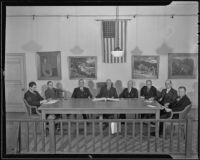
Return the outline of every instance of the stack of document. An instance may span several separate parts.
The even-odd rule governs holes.
[[[50,100],[45,103],[43,104],[53,104],[59,101],[60,100]]]
[[[106,98],[105,97],[101,98],[95,98],[91,101],[95,101],[93,102],[98,101],[119,101],[119,99],[110,98]]]
[[[147,105],[147,106],[152,108],[155,107],[157,107],[152,105]]]

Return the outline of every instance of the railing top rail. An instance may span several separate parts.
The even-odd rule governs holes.
[[[42,120],[26,119],[6,119],[7,122],[47,122],[51,121],[58,122],[184,122],[188,119],[64,119],[48,120]]]

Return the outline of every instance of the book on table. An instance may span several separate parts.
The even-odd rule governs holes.
[[[104,98],[95,98],[91,101],[119,101],[119,99],[115,98],[108,98],[102,97]]]

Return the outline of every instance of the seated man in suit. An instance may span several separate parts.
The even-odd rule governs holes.
[[[144,99],[153,100],[157,97],[157,89],[153,86],[152,85],[152,81],[150,80],[146,80],[146,86],[142,87],[140,92],[140,96],[146,98]]]
[[[131,80],[129,80],[127,84],[127,88],[124,89],[122,93],[121,93],[119,97],[122,98],[138,98],[138,93],[137,89],[133,87],[133,81]]]
[[[169,106],[163,108],[165,109],[161,110],[160,115],[161,113],[160,118],[169,118],[171,116],[171,112],[179,112],[185,109],[185,107],[191,104],[191,102],[187,95],[186,94],[186,87],[182,86],[181,85],[178,89],[178,96],[174,102],[169,105]],[[179,118],[177,117],[172,117],[175,118]]]
[[[138,93],[137,89],[133,87],[133,81],[131,80],[129,80],[127,84],[127,88],[125,88],[122,92],[119,97],[122,98],[138,98]],[[120,114],[119,117],[121,119],[125,119],[126,117],[126,115],[124,114]]]
[[[109,79],[107,79],[106,82],[106,86],[102,87],[100,90],[100,92],[97,96],[97,98],[118,98],[118,94],[117,93],[116,88],[113,87],[112,85],[113,85],[111,80]],[[103,118],[108,118],[112,117],[113,119],[114,115],[110,114],[106,114],[108,115],[103,115]]]
[[[187,95],[186,94],[186,87],[182,86],[181,85],[178,89],[178,97],[176,97],[175,101],[168,106],[163,106],[163,108],[160,113],[160,119],[166,119],[170,117],[173,111],[174,112],[179,112],[184,110],[186,106],[190,105],[191,103],[191,102]],[[163,127],[163,122],[160,122],[159,134],[162,135]],[[176,119],[178,118],[177,115],[175,115],[171,118]]]
[[[157,97],[157,100],[160,104],[165,106],[166,107],[168,106],[176,100],[177,96],[177,92],[176,90],[172,88],[172,84],[171,80],[166,80],[165,84],[166,88],[167,89],[163,89],[161,92],[161,95]]]
[[[58,98],[57,93],[57,89],[53,87],[53,82],[52,81],[48,81],[47,84],[48,87],[45,91],[45,97],[47,100],[56,99]],[[57,118],[61,118],[61,115],[57,114],[55,116],[56,120]]]
[[[72,95],[72,98],[92,98],[93,97],[89,89],[90,88],[84,87],[84,81],[85,80],[81,79],[79,81],[79,87],[75,88]],[[83,118],[86,119],[87,119],[87,115],[85,114],[83,114]]]
[[[29,90],[25,93],[24,98],[27,102],[29,105],[38,107],[42,104],[46,102],[48,101],[44,100],[43,96],[42,98],[41,95],[36,91],[37,87],[37,86],[35,82],[30,82],[29,85]],[[37,114],[35,110],[36,109],[32,109],[32,113],[35,114]]]
[[[106,86],[101,88],[100,91],[100,92],[97,96],[97,98],[118,98],[117,91],[116,90],[112,85],[112,81],[109,79],[107,79],[106,84]]]
[[[57,89],[53,87],[53,82],[52,81],[48,81],[47,84],[48,88],[46,89],[45,94],[46,99],[57,99]]]

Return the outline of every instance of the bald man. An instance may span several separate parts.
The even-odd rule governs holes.
[[[127,88],[124,89],[122,93],[121,93],[119,97],[122,98],[138,98],[138,93],[137,89],[133,87],[133,81],[131,80],[129,80],[127,84]]]
[[[101,88],[100,92],[97,96],[97,98],[104,98],[102,97],[107,98],[118,98],[118,95],[116,90],[112,85],[112,81],[109,79],[107,79],[106,82],[106,86]]]
[[[157,89],[153,86],[152,85],[152,81],[150,80],[146,80],[146,86],[142,87],[140,94],[142,98],[143,97],[146,99],[152,100],[156,98],[157,96]]]
[[[177,96],[177,92],[176,90],[172,88],[172,81],[170,80],[166,80],[165,85],[166,88],[161,91],[161,95],[157,97],[157,101],[162,105],[167,107],[176,100],[176,99],[178,95]]]

